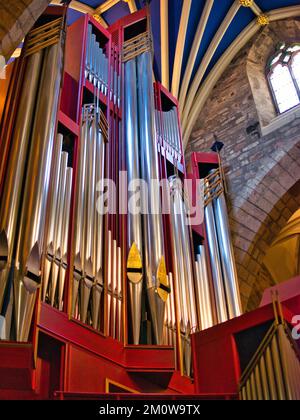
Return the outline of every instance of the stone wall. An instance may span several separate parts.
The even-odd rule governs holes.
[[[266,251],[279,231],[285,224],[294,211],[300,207],[300,190],[299,186],[300,174],[300,119],[296,116],[287,124],[263,136],[260,129],[271,121],[270,107],[267,112],[269,120],[264,119],[266,114],[262,115],[263,103],[269,95],[268,87],[259,82],[257,61],[260,63],[259,72],[264,71],[268,57],[279,40],[300,40],[300,30],[299,21],[287,20],[273,23],[259,34],[237,55],[218,82],[199,117],[192,133],[187,149],[187,161],[192,151],[208,151],[214,140],[214,133],[225,144],[222,154],[229,191],[228,197],[229,213],[243,305],[245,309],[251,309],[257,305],[262,292],[269,282],[268,277],[260,274],[262,270],[262,261]],[[252,90],[254,84],[257,88]]]
[[[0,0],[0,54],[4,56],[7,60],[11,56],[14,51],[19,45],[36,21],[43,12],[50,2],[50,0]]]

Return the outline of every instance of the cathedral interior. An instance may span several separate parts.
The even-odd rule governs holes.
[[[186,396],[196,400],[300,400],[300,0],[10,0],[0,0],[0,400],[59,400],[136,399],[179,400]]]

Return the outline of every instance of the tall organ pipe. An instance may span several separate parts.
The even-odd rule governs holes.
[[[32,135],[32,138],[28,160],[28,169],[25,184],[18,236],[16,259],[18,266],[14,280],[15,304],[16,336],[18,341],[27,341],[33,312],[36,291],[40,282],[40,269],[41,263],[40,259],[43,242],[47,198],[49,187],[50,169],[55,130],[63,63],[63,55],[62,42],[45,49],[45,54]]]
[[[11,268],[13,257],[14,243],[17,227],[18,213],[22,191],[22,184],[24,176],[25,166],[32,122],[34,115],[34,110],[41,68],[42,64],[43,52],[40,51],[27,58],[27,63],[24,77],[23,88],[21,94],[19,106],[16,118],[11,151],[9,157],[0,210],[0,252],[1,260],[6,262],[0,266],[0,312],[2,307],[3,298],[10,268]]]
[[[212,274],[214,289],[216,304],[217,315],[219,323],[225,322],[228,318],[227,313],[225,292],[224,289],[221,261],[218,244],[218,240],[216,228],[213,208],[213,204],[211,198],[210,192],[208,192],[207,197],[208,202],[205,207],[205,222],[207,234],[207,238],[211,263]],[[208,182],[205,187],[209,187]]]
[[[181,318],[181,344],[186,375],[190,375],[191,363],[191,354],[190,341],[189,337],[191,330],[196,330],[198,327],[198,323],[195,296],[193,277],[192,258],[190,245],[190,236],[188,228],[186,224],[186,211],[181,180],[176,176],[171,176],[169,180],[171,191],[171,223],[173,243],[174,272],[175,276],[177,295],[179,295]]]
[[[103,240],[104,242],[103,233],[103,200],[99,199],[95,208],[95,216],[94,255],[94,267],[95,279],[92,291],[92,312],[93,328],[98,329],[100,324],[100,302],[103,289]],[[104,137],[101,132],[97,129],[96,156],[96,183],[104,180],[104,164],[105,148]]]
[[[185,273],[184,266],[185,262],[184,261],[182,249],[183,245],[182,240],[180,233],[180,227],[177,215],[178,213],[178,196],[176,188],[172,189],[172,183],[171,186],[171,200],[170,213],[172,233],[172,242],[174,265],[174,279],[176,286],[176,297],[178,304],[179,313],[178,315],[180,324],[181,332],[186,333],[188,324],[189,316],[188,309],[186,283],[182,281],[182,277]]]
[[[212,309],[210,295],[208,277],[205,254],[205,248],[202,244],[198,249],[199,253],[197,256],[197,265],[198,271],[196,287],[197,291],[198,301],[198,306],[200,310],[201,316],[201,322],[202,330],[213,326]]]
[[[152,55],[151,51],[147,51],[137,57],[138,79],[138,98],[139,124],[141,159],[141,171],[143,180],[147,182],[148,188],[147,202],[151,204],[151,208],[143,218],[144,247],[145,267],[147,290],[155,341],[158,345],[162,343],[165,303],[159,292],[160,284],[158,277],[159,268],[164,259],[163,230],[160,197],[160,191],[153,185],[153,181],[159,182],[159,173],[157,151],[155,138],[154,115],[154,100],[152,78]]]
[[[67,266],[67,261],[68,239],[69,228],[70,212],[71,197],[72,187],[72,181],[73,169],[68,167],[66,175],[66,186],[64,202],[63,215],[63,228],[62,232],[61,255],[61,264],[59,276],[59,291],[58,300],[59,304],[58,306],[59,310],[63,310],[63,297],[65,281]]]
[[[53,306],[55,297],[56,289],[59,273],[59,262],[61,259],[61,244],[63,224],[63,215],[64,201],[66,185],[66,176],[67,170],[68,154],[65,152],[62,153],[61,162],[59,180],[59,188],[57,205],[56,212],[56,220],[53,244],[54,257],[56,260],[52,265],[51,297],[50,298],[51,305]]]
[[[140,162],[138,136],[138,122],[137,87],[136,58],[124,63],[125,84],[124,101],[125,123],[126,158],[127,168],[128,184],[135,180],[140,180],[140,171],[139,166]],[[142,303],[142,290],[143,286],[142,277],[141,275],[138,282],[129,281],[129,302],[131,318],[133,338],[133,343],[137,345],[140,340],[141,307]],[[127,217],[127,239],[128,251],[135,244],[142,259],[142,225],[140,213],[132,212],[129,209]],[[128,191],[128,201],[130,201],[130,191]]]
[[[81,132],[79,146],[79,156],[78,171],[76,177],[76,198],[75,219],[78,223],[75,223],[75,235],[74,268],[74,273],[72,293],[72,308],[71,310],[72,316],[75,316],[76,308],[76,304],[78,296],[79,284],[83,274],[84,268],[84,242],[85,212],[86,190],[85,186],[86,180],[86,168],[87,162],[86,155],[87,151],[88,123],[85,119],[85,109],[83,109]]]
[[[44,262],[43,275],[43,281],[42,300],[45,301],[47,292],[52,262],[52,257],[54,253],[53,248],[54,233],[55,229],[56,215],[57,202],[58,198],[59,186],[59,180],[62,150],[63,136],[58,133],[54,147],[53,161],[51,177],[52,180],[50,189],[49,216],[49,220],[48,227],[46,235],[45,244],[45,251],[46,257]]]
[[[233,249],[230,234],[228,215],[224,192],[222,192],[218,197],[213,200],[213,207],[219,246],[223,271],[224,281],[229,318],[237,317],[242,314],[240,296],[236,269]]]
[[[87,156],[86,174],[85,177],[86,182],[85,187],[86,191],[85,198],[85,205],[84,240],[85,246],[84,253],[83,274],[84,276],[81,281],[80,288],[81,292],[80,315],[80,320],[85,323],[87,320],[88,306],[95,273],[93,272],[94,254],[93,250],[94,246],[94,236],[95,232],[94,227],[95,205],[95,177],[97,134],[97,124],[94,112],[94,109],[90,115],[90,110],[88,110],[86,124],[88,125]],[[77,222],[81,223],[78,219]]]

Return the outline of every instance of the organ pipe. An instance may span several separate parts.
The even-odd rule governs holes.
[[[207,203],[205,207],[205,221],[207,234],[207,238],[208,244],[211,263],[212,275],[214,285],[214,289],[216,305],[217,314],[219,323],[224,322],[228,319],[227,312],[226,302],[223,279],[221,260],[219,248],[215,221],[213,209],[213,205],[211,199],[211,195],[208,190],[208,199]],[[208,183],[206,185],[208,188]]]
[[[1,273],[0,297],[2,301],[6,289],[7,277],[10,272],[14,287],[14,294],[7,297],[10,302],[9,307],[14,306],[15,333],[17,341],[27,341],[29,334],[37,289],[41,286],[41,278],[42,254],[44,243],[45,220],[49,186],[51,161],[56,125],[56,120],[62,75],[64,36],[63,30],[64,18],[60,18],[43,26],[33,29],[26,39],[22,60],[26,60],[25,72],[22,91],[15,126],[6,177],[1,209],[1,249],[7,247],[7,263]]]
[[[128,250],[127,275],[129,282],[129,290],[131,313],[131,320],[134,342],[138,344],[141,317],[140,313],[142,293],[142,279],[144,278],[150,310],[154,340],[155,344],[161,344],[163,339],[163,332],[166,301],[168,294],[168,284],[164,253],[164,243],[160,196],[160,191],[154,183],[159,181],[158,159],[154,133],[155,133],[155,117],[154,98],[152,80],[152,54],[149,45],[149,33],[143,33],[140,41],[136,38],[125,42],[123,50],[123,54],[125,78],[125,131],[128,178],[128,183],[141,177],[147,186],[147,191],[142,193],[141,199],[142,203],[142,208],[147,210],[144,214],[128,215]]]
[[[103,202],[101,198],[97,200],[97,193],[98,185],[104,181],[105,159],[105,138],[100,126],[106,125],[106,121],[101,123],[101,118],[106,118],[97,111],[95,104],[86,104],[83,109],[81,133],[79,148],[79,164],[76,182],[75,232],[73,287],[72,292],[72,316],[87,324],[92,326],[96,329],[100,329],[100,305],[104,282],[103,275],[103,245],[104,237]],[[108,247],[110,252],[111,244],[109,240]],[[110,262],[111,254],[108,256]]]
[[[137,57],[138,80],[138,89],[139,133],[140,139],[141,173],[143,179],[148,185],[148,193],[146,198],[151,205],[147,214],[143,215],[144,256],[145,260],[145,272],[148,298],[149,302],[152,322],[156,344],[161,344],[162,338],[165,304],[167,296],[161,286],[167,287],[167,280],[164,257],[162,217],[160,198],[160,192],[153,184],[159,181],[158,159],[156,145],[154,141],[154,100],[152,80],[152,55],[150,51],[146,51]],[[159,278],[159,272],[163,273]]]
[[[231,318],[239,316],[242,312],[237,275],[234,256],[232,243],[230,237],[230,233],[227,208],[223,188],[222,188],[217,196],[213,201],[214,216],[215,220],[219,246],[221,256],[223,277],[224,277],[224,283],[226,294],[228,317]],[[218,176],[215,179],[211,178],[210,183],[212,184]],[[216,175],[216,172],[212,173]]]
[[[231,239],[224,191],[221,174],[220,170],[212,170],[209,174],[205,181],[205,189],[206,193],[205,202],[205,220],[211,264],[218,321],[223,322],[231,318],[241,315],[241,305],[237,275]]]
[[[129,302],[133,339],[133,344],[139,344],[140,338],[140,331],[142,300],[143,278],[142,266],[143,268],[142,255],[143,246],[142,239],[142,218],[140,213],[132,212],[129,209],[127,217],[127,246],[130,251],[127,268],[127,274],[129,282]],[[126,146],[126,158],[128,185],[136,180],[140,180],[138,128],[137,79],[136,60],[135,58],[124,63],[125,87],[124,95],[125,129],[124,127]],[[128,193],[128,200],[132,199],[130,190]]]

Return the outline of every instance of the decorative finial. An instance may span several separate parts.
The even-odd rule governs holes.
[[[257,17],[257,23],[261,26],[265,26],[269,24],[270,23],[269,18],[267,15],[262,14]]]

